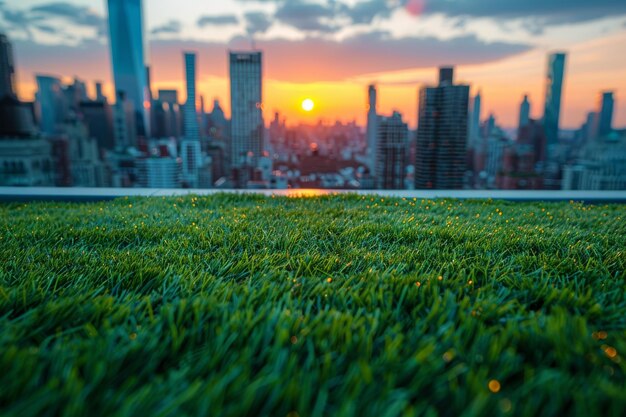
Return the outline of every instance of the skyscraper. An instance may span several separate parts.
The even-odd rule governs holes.
[[[15,69],[13,57],[12,47],[7,36],[1,33],[0,34],[0,99],[5,96],[9,96],[16,99],[15,78]]]
[[[552,154],[551,150],[558,144],[559,123],[562,93],[566,55],[565,53],[554,53],[549,55],[548,60],[547,76],[546,81],[546,93],[544,114],[543,119],[543,123],[546,136],[547,149],[545,154],[548,159]]]
[[[597,113],[598,113],[597,132],[596,137],[602,138],[608,135],[612,130],[612,124],[614,104],[613,91],[606,91],[599,94],[598,106]]]
[[[369,168],[371,173],[374,174],[377,168],[375,168],[377,156],[376,157],[377,146],[376,142],[378,133],[377,130],[377,91],[375,85],[369,85],[368,90],[368,103],[367,126],[366,132],[367,138],[367,144],[366,154],[368,157]]]
[[[481,104],[481,92],[479,91],[474,97],[471,108],[471,114],[469,132],[469,144],[470,148],[474,148],[478,146],[478,142],[480,141],[480,126]]]
[[[40,75],[36,75],[36,79],[38,90],[36,94],[36,111],[41,132],[45,134],[52,135],[58,133],[59,126],[64,122],[67,104],[60,79],[52,76]]]
[[[231,128],[231,167],[238,172],[239,177],[236,182],[241,186],[247,181],[247,171],[256,167],[264,146],[263,142],[264,128],[262,110],[262,52],[229,52],[230,80],[231,106],[232,119]]]
[[[155,134],[156,137],[179,137],[181,130],[181,120],[178,99],[178,94],[177,90],[158,90],[158,95],[157,104],[161,107],[153,109],[155,113],[156,123],[158,130]]]
[[[182,168],[182,180],[189,186],[193,188],[198,188],[198,180],[199,170],[202,163],[202,159],[196,108],[196,53],[185,53],[184,56],[186,83],[187,100],[184,109],[184,118],[185,138],[181,144]]]
[[[382,189],[405,189],[404,183],[406,166],[406,161],[408,150],[408,125],[402,121],[402,115],[395,111],[391,117],[382,117],[378,119],[376,159],[376,179],[377,188]]]
[[[142,0],[108,0],[108,15],[110,43],[114,82],[116,92],[123,92],[125,99],[134,106],[135,118],[134,122],[139,136],[149,137],[149,121],[146,110],[149,105],[149,98],[143,30]]]
[[[184,108],[184,120],[185,138],[188,140],[199,140],[199,131],[197,117],[196,104],[196,54],[188,52],[184,54],[187,99]]]
[[[528,124],[530,120],[530,103],[528,99],[528,95],[524,95],[524,98],[520,106],[519,121],[518,127],[518,131],[520,130]]]
[[[417,189],[455,189],[462,188],[465,169],[466,146],[468,131],[468,119],[469,85],[453,85],[453,68],[441,68],[438,87],[422,87],[419,94],[418,128],[417,133],[415,174],[415,185]]]

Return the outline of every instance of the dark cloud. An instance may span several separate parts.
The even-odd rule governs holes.
[[[344,12],[351,20],[354,24],[370,24],[376,17],[389,18],[393,11],[400,6],[399,2],[392,3],[386,0],[368,0],[364,1],[358,2],[352,7],[346,7]]]
[[[264,33],[271,27],[273,23],[269,15],[263,12],[249,12],[244,15],[246,22],[246,32],[250,35],[254,35],[258,33]]]
[[[242,3],[275,3],[277,8],[274,19],[305,32],[334,32],[346,22],[354,24],[371,24],[376,18],[388,19],[394,11],[403,8],[417,16],[421,15],[442,14],[449,17],[464,18],[492,18],[502,23],[515,19],[523,19],[523,26],[529,33],[536,34],[542,33],[546,26],[551,26],[585,22],[613,16],[620,16],[626,14],[626,2],[622,0],[464,0],[362,0],[350,5],[344,0],[317,1],[313,0],[237,0]]]
[[[201,16],[197,21],[197,26],[201,28],[208,26],[218,26],[233,25],[238,24],[239,20],[238,20],[237,16],[230,14],[224,15],[211,15]]]
[[[180,33],[181,29],[182,29],[182,25],[179,21],[175,20],[171,20],[166,23],[160,26],[155,27],[151,30],[151,34],[159,34],[163,33],[168,34],[175,34]]]
[[[80,6],[66,2],[55,2],[43,4],[32,8],[31,7],[30,12],[36,15],[51,17],[53,16],[60,17],[76,25],[96,28],[98,31],[102,31],[105,26],[105,18],[102,16],[97,14],[87,7]]]
[[[60,32],[54,27],[49,25],[43,24],[35,24],[35,27],[39,30],[46,33],[51,34],[56,34]]]
[[[49,24],[49,19],[53,18],[57,18],[76,26],[89,27],[94,28],[99,36],[106,35],[106,25],[105,18],[86,7],[79,6],[66,2],[52,2],[39,5],[27,10],[10,9],[4,2],[0,4],[0,11],[9,28],[26,33],[32,40],[32,30],[35,29],[50,34],[57,34],[67,38],[66,28],[62,27],[56,27]]]
[[[294,0],[289,2],[280,3],[274,16],[275,19],[285,24],[303,31],[332,32],[336,31],[339,27],[334,23],[336,5],[334,3],[324,4],[315,3],[305,0]]]
[[[508,0],[428,0],[424,2],[424,13],[440,13],[451,16],[486,17],[504,19],[533,19],[544,25],[558,25],[588,21],[606,17],[626,14],[626,3],[622,0]]]
[[[29,39],[33,38],[32,30],[32,25],[44,19],[40,18],[42,17],[33,16],[26,12],[18,10],[13,10],[6,7],[5,3],[0,3],[0,11],[8,27],[8,28],[25,33]]]

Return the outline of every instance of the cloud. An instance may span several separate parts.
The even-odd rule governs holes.
[[[279,39],[257,41],[257,47],[264,52],[264,73],[267,79],[291,82],[341,81],[371,74],[411,69],[430,68],[446,64],[463,65],[481,64],[496,61],[530,50],[529,45],[498,42],[488,43],[471,36],[443,40],[411,37],[395,39],[382,32],[358,35],[339,42],[318,37],[312,37],[299,41]],[[110,80],[109,52],[106,45],[96,42],[82,42],[79,46],[55,45],[42,45],[26,40],[15,40],[14,44],[20,80],[33,79],[33,74],[43,71],[61,76],[75,75],[87,80]],[[228,77],[227,49],[249,48],[248,40],[242,37],[232,40],[228,45],[218,42],[186,41],[175,39],[155,39],[150,42],[150,64],[153,71],[153,80],[183,80],[182,62],[182,50],[197,50],[199,64],[205,76]]]
[[[230,14],[226,14],[224,15],[209,15],[201,16],[197,21],[197,25],[200,29],[206,26],[218,26],[233,25],[238,24],[239,21],[236,15]]]
[[[285,24],[303,31],[335,32],[338,28],[334,21],[335,15],[332,4],[323,5],[318,3],[313,3],[306,0],[295,0],[286,2],[280,4],[274,16],[275,19]]]
[[[416,37],[394,38],[383,32],[373,32],[354,36],[339,42],[317,37],[309,38],[303,41],[294,41],[278,39],[258,42],[258,47],[266,51],[267,75],[288,81],[301,82],[340,80],[372,73],[434,67],[447,64],[460,65],[478,64],[500,60],[529,50],[531,46],[518,43],[493,42],[489,43],[472,36],[467,36],[444,40],[428,37]]]
[[[370,74],[421,68],[430,68],[442,65],[468,65],[488,63],[503,59],[528,51],[532,47],[524,44],[497,42],[488,43],[480,40],[473,36],[468,36],[445,40],[412,37],[393,39],[383,32],[358,35],[341,41],[335,41],[318,37],[312,37],[297,41],[284,39],[258,40],[255,47],[264,52],[264,73],[268,79],[292,82],[340,81]],[[178,58],[182,49],[193,49],[199,51],[199,61],[212,63],[202,71],[210,75],[221,77],[227,77],[226,49],[249,49],[249,40],[244,37],[232,39],[228,46],[213,42],[187,42],[176,40],[156,40],[151,43],[151,53],[152,67],[159,71],[159,76],[168,79],[178,79],[182,77]]]
[[[529,33],[536,34],[543,32],[546,26],[554,26],[586,22],[607,17],[626,15],[626,3],[622,0],[489,0],[362,0],[350,3],[345,0],[328,0],[324,2],[311,0],[237,0],[241,3],[264,3],[277,5],[274,19],[305,32],[334,32],[345,23],[345,19],[352,24],[370,24],[376,19],[389,19],[394,11],[403,8],[409,13],[417,16],[421,15],[442,14],[449,17],[462,18],[490,18],[502,22],[519,19],[524,21],[523,26]]]
[[[49,25],[43,24],[35,24],[35,27],[39,30],[46,33],[51,34],[57,34],[58,32],[58,30],[54,27]]]
[[[499,0],[433,0],[423,1],[425,13],[440,13],[450,16],[485,17],[504,19],[531,19],[545,25],[559,25],[571,23],[576,23],[594,20],[601,18],[626,14],[626,3],[622,0],[566,0],[509,0],[505,1]]]
[[[264,33],[271,27],[273,23],[269,15],[263,12],[248,12],[244,15],[246,22],[246,31],[249,35],[253,35],[257,33]]]
[[[52,2],[33,7],[29,10],[32,14],[47,17],[60,17],[76,25],[96,28],[101,33],[105,27],[105,19],[103,16],[99,15],[87,7],[80,6],[66,2]]]
[[[168,34],[176,34],[181,32],[182,26],[180,22],[176,20],[171,20],[166,23],[160,26],[155,27],[151,30],[151,34],[159,34],[163,33]]]
[[[29,39],[33,38],[32,32],[34,28],[47,34],[55,34],[63,36],[67,38],[68,34],[66,32],[67,27],[50,24],[50,19],[61,19],[65,22],[75,26],[89,27],[96,29],[97,34],[101,36],[106,34],[106,25],[105,18],[86,7],[79,6],[68,2],[54,2],[41,4],[26,10],[10,9],[3,1],[0,5],[0,11],[9,28],[26,33]]]
[[[385,0],[368,0],[366,1],[357,2],[353,7],[347,7],[344,12],[351,20],[354,24],[369,24],[377,17],[389,18],[393,11],[400,6],[399,2],[392,3]]]
[[[14,30],[24,32],[30,40],[33,36],[31,29],[32,25],[44,19],[40,17],[32,16],[27,12],[18,10],[12,10],[6,7],[5,3],[0,3],[0,11],[8,27]]]

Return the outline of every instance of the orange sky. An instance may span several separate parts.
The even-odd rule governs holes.
[[[265,121],[269,122],[276,110],[291,124],[302,122],[315,122],[319,119],[330,123],[339,120],[346,122],[354,120],[361,124],[365,124],[367,84],[376,81],[379,91],[379,114],[388,114],[398,109],[413,128],[416,124],[417,104],[417,92],[422,82],[431,83],[436,82],[436,68],[379,73],[339,81],[303,82],[289,82],[274,79],[271,71],[265,71],[264,90]],[[624,74],[626,58],[622,48],[626,43],[626,31],[576,45],[567,50],[568,54],[562,112],[561,127],[576,128],[583,122],[587,112],[594,109],[599,91],[607,89],[614,90],[616,99],[614,122],[615,127],[626,126],[626,78]],[[483,96],[483,118],[494,112],[500,124],[512,128],[517,122],[519,104],[524,93],[530,95],[533,117],[540,117],[542,113],[546,56],[549,51],[539,48],[495,63],[457,67],[456,76],[457,81],[471,84],[473,93],[480,89]],[[201,61],[198,73],[198,92],[205,97],[207,111],[211,109],[213,98],[219,98],[225,111],[229,115],[229,86],[225,68],[215,71],[218,75],[207,75],[202,66],[208,64]],[[182,81],[182,62],[168,62],[167,57],[153,57],[153,91],[162,88],[179,88],[180,99],[184,100],[184,85]],[[18,77],[20,97],[31,100],[36,89],[31,77],[24,75]],[[311,113],[301,111],[300,103],[305,98],[314,99],[316,107]],[[319,62],[319,71],[330,72],[328,62]],[[313,77],[318,68],[310,67],[303,71]],[[282,68],[283,71],[302,71],[295,62],[293,68]],[[105,82],[105,93],[111,97],[112,86]]]

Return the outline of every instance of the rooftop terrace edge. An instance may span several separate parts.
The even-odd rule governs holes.
[[[575,201],[593,204],[610,203],[626,203],[626,191],[563,191],[525,190],[521,191],[489,190],[344,190],[322,189],[257,189],[253,190],[243,189],[161,189],[139,188],[92,188],[72,187],[68,188],[48,187],[0,187],[0,202],[60,201],[69,202],[88,202],[103,201],[126,197],[163,197],[192,195],[207,196],[221,193],[270,195],[293,197],[310,197],[341,194],[374,195],[388,198],[392,197],[426,199],[448,198],[455,199],[486,199],[516,201],[539,201],[546,202]]]

